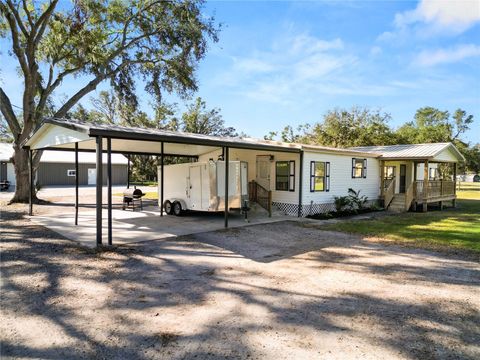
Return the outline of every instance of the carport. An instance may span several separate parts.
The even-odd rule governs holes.
[[[228,176],[229,149],[263,150],[303,154],[300,145],[262,141],[246,138],[227,138],[188,133],[176,132],[154,129],[148,129],[88,123],[67,119],[49,119],[44,120],[34,133],[24,144],[24,148],[28,149],[30,156],[30,192],[29,215],[33,217],[33,194],[34,188],[33,151],[42,150],[75,151],[75,169],[78,174],[78,152],[96,152],[96,200],[95,204],[96,218],[96,246],[103,246],[102,222],[103,200],[102,202],[103,178],[102,154],[107,153],[107,241],[108,245],[112,245],[112,208],[111,153],[121,153],[127,155],[149,155],[159,157],[162,177],[158,180],[160,184],[160,212],[159,216],[163,216],[164,190],[164,185],[163,169],[165,156],[185,157],[195,159],[201,155],[221,148],[223,160],[227,163],[225,174],[225,193],[226,203],[224,215],[224,226],[228,228]],[[75,225],[78,225],[78,210],[79,206],[78,185],[78,176],[76,176],[75,197]],[[299,177],[301,184],[302,176],[300,172]],[[301,191],[299,197],[299,205],[301,197]]]

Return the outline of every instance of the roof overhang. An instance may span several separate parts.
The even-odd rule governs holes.
[[[256,150],[260,150],[297,153],[301,152],[302,148],[296,144],[290,144],[271,142],[262,142],[249,139],[222,137],[149,129],[133,128],[108,125],[88,124],[70,120],[45,119],[40,126],[28,140],[22,146],[35,150],[47,149],[52,150],[73,150],[77,146],[80,151],[94,151],[96,147],[96,138],[103,137],[103,149],[106,150],[107,138],[111,139],[111,148],[113,153],[161,155],[161,143],[164,143],[164,154],[168,155],[194,157],[207,153],[222,147]]]

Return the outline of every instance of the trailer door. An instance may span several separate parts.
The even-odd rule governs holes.
[[[202,210],[202,181],[201,166],[191,166],[189,169],[189,192],[188,190],[189,198],[189,209],[196,210]]]

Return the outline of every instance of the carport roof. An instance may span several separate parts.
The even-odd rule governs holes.
[[[164,153],[169,155],[188,156],[196,156],[204,154],[223,146],[255,150],[275,151],[299,153],[304,150],[313,151],[329,152],[376,157],[374,153],[348,149],[339,149],[327,147],[282,142],[239,137],[222,137],[199,134],[153,129],[126,127],[117,125],[89,123],[68,119],[56,119],[50,118],[44,120],[31,137],[25,142],[24,146],[34,149],[74,149],[76,142],[80,151],[95,151],[95,137],[112,138],[112,152],[127,153],[160,154],[160,142],[164,142]]]

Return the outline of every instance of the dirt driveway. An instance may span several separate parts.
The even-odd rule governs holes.
[[[0,338],[2,358],[76,359],[80,358],[157,359],[226,358],[283,359],[480,359],[480,266],[477,262],[431,252],[378,244],[342,234],[322,231],[297,222],[283,222],[149,242],[102,252],[85,249],[23,219],[17,212],[9,210],[2,213],[1,265],[2,275]]]

